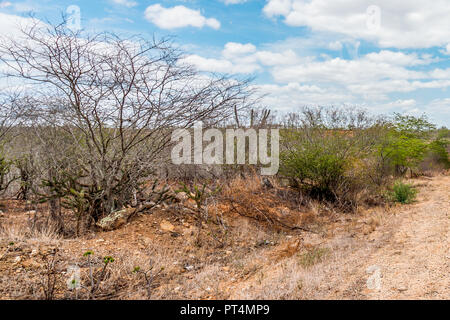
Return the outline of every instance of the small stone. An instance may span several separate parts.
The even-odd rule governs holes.
[[[186,266],[183,268],[188,271],[190,271],[194,270],[194,266],[190,265]]]
[[[180,192],[176,194],[175,199],[179,202],[183,202],[188,199],[188,197],[184,192]]]
[[[42,265],[38,263],[30,259],[31,260],[27,260],[23,262],[22,263],[22,267],[26,269],[39,269],[41,266]]]
[[[405,286],[403,285],[399,285],[401,286],[397,287],[397,290],[400,292],[404,292],[408,290],[409,289]]]
[[[197,207],[197,206],[196,202],[192,199],[188,199],[185,203],[186,207],[189,209],[196,209]]]
[[[111,231],[117,229],[123,225],[127,223],[128,217],[135,212],[136,208],[127,208],[120,211],[115,212],[104,218],[99,221],[96,225],[105,231]]]
[[[169,232],[173,232],[175,228],[171,223],[165,220],[164,220],[160,223],[160,227],[162,231]]]

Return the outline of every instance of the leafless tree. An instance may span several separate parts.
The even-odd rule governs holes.
[[[6,153],[5,149],[5,145],[13,139],[13,137],[17,135],[17,130],[15,130],[20,124],[23,119],[26,107],[25,100],[19,93],[13,92],[1,92],[0,95],[0,193],[4,194],[11,184],[19,178],[13,174],[11,169],[13,161]]]
[[[20,98],[19,94],[2,93],[0,96],[0,145],[6,138],[6,137],[13,127],[19,123],[21,116],[22,107]]]
[[[59,165],[48,165],[47,186],[53,190],[53,195],[60,198],[65,189],[81,202],[87,203],[86,209],[95,220],[129,203],[133,190],[139,187],[140,182],[151,174],[159,157],[169,144],[173,127],[190,127],[197,121],[206,121],[210,124],[222,121],[234,113],[233,107],[244,108],[250,101],[248,82],[215,75],[199,73],[193,67],[182,62],[182,53],[174,49],[169,40],[147,41],[139,37],[123,38],[110,33],[88,34],[68,30],[64,23],[59,25],[47,25],[38,22],[23,28],[21,38],[5,38],[0,41],[0,59],[7,67],[7,77],[19,79],[33,91],[33,125],[51,160]]]

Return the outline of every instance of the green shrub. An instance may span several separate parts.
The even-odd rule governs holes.
[[[338,150],[337,143],[326,143],[325,138],[324,141],[307,142],[295,146],[289,150],[282,152],[280,156],[281,164],[280,172],[284,175],[294,180],[300,187],[313,193],[319,195],[326,197],[330,197],[336,190],[337,186],[345,179],[345,169],[348,167],[349,159],[340,155]]]
[[[393,165],[397,174],[402,175],[406,173],[407,169],[415,169],[424,159],[428,150],[428,146],[425,140],[404,135],[400,135],[397,133],[391,133],[389,143],[382,147],[382,153],[386,155],[390,160],[391,165]]]
[[[429,137],[432,131],[436,130],[436,126],[429,121],[425,114],[420,117],[416,117],[408,115],[402,115],[398,113],[394,113],[394,117],[393,124],[396,131],[402,135],[409,136],[407,137],[421,138],[423,139]]]
[[[446,169],[450,168],[450,164],[449,153],[447,152],[447,148],[449,144],[448,140],[442,139],[438,139],[430,143],[429,148],[432,157],[437,160],[435,161],[443,165]]]
[[[376,194],[378,186],[372,173],[380,171],[375,168],[377,163],[373,160],[379,136],[384,136],[384,126],[379,121],[362,112],[344,109],[312,108],[306,108],[299,114],[291,114],[286,122],[285,128],[280,131],[281,142],[280,153],[280,175],[290,180],[292,185],[315,198],[332,202],[345,210],[353,210],[362,202],[367,200],[367,195]]]
[[[435,125],[429,122],[426,116],[417,117],[405,115],[394,114],[394,118],[390,124],[389,129],[385,137],[378,147],[378,155],[386,161],[388,161],[397,175],[404,175],[408,169],[412,170],[416,169],[424,160],[429,151],[429,142],[432,132],[436,129]]]
[[[446,139],[446,138],[450,139],[450,129],[445,128],[447,127],[443,127],[437,130],[437,138],[440,139]]]
[[[392,200],[403,204],[408,204],[412,202],[415,198],[417,193],[416,189],[412,186],[399,181],[395,183],[393,187],[390,195]]]

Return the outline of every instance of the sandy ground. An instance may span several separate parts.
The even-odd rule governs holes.
[[[296,255],[276,263],[265,261],[266,265],[259,274],[234,286],[231,298],[246,299],[286,298],[293,299],[450,299],[450,176],[438,176],[431,179],[424,178],[410,181],[420,191],[415,203],[408,205],[400,205],[389,208],[370,210],[360,217],[352,217],[342,218],[342,223],[336,223],[334,235],[323,236],[313,239],[310,234],[302,237],[302,249],[310,243],[314,246],[318,243],[329,251],[326,259],[307,269],[298,262],[298,257],[302,255],[302,250]]]
[[[332,213],[325,216],[318,207],[309,213],[313,222],[308,226],[317,232],[271,230],[252,220],[230,216],[226,217],[229,232],[224,233],[220,226],[208,225],[203,229],[202,242],[199,247],[193,219],[178,211],[170,212],[163,211],[142,216],[119,230],[89,234],[79,239],[55,239],[52,234],[24,235],[31,216],[20,207],[12,208],[0,216],[2,229],[0,240],[0,299],[43,299],[42,288],[45,283],[45,262],[41,259],[44,253],[58,247],[58,279],[55,298],[72,299],[74,294],[66,289],[67,268],[72,265],[80,266],[85,284],[88,270],[83,252],[93,249],[100,269],[102,256],[111,255],[116,259],[96,298],[101,299],[147,299],[145,282],[131,272],[136,265],[147,268],[151,264],[165,269],[152,284],[152,299],[450,299],[450,176],[440,175],[433,178],[423,178],[410,180],[419,190],[417,201],[409,205],[399,205],[373,208],[357,214]],[[307,215],[306,211],[291,211],[291,215]]]
[[[446,176],[430,181],[421,191],[415,204],[400,210],[397,214],[398,222],[394,225],[388,226],[382,231],[392,235],[385,244],[372,252],[361,269],[367,271],[371,267],[368,273],[372,272],[372,279],[379,272],[381,279],[378,287],[374,281],[369,283],[373,290],[366,290],[362,292],[364,298],[371,299],[450,299],[450,177]]]

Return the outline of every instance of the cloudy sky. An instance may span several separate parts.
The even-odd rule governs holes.
[[[0,1],[0,33],[13,33],[16,23],[32,11],[37,18],[55,21],[68,9],[71,14],[78,7],[81,13],[81,28],[88,30],[99,31],[108,30],[123,34],[140,34],[146,37],[174,35],[174,41],[186,51],[185,59],[203,71],[221,72],[254,77],[254,83],[265,96],[264,103],[281,112],[288,111],[304,105],[359,105],[377,113],[399,112],[420,115],[425,112],[432,120],[440,125],[450,126],[450,0],[332,0],[121,0],[44,0]]]

